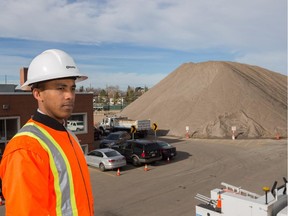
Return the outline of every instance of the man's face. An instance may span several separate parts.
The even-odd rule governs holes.
[[[38,104],[40,111],[62,123],[63,119],[67,119],[71,114],[73,110],[75,98],[75,90],[76,86],[75,84],[75,80],[67,78],[68,79],[61,79],[48,81],[40,84],[38,88],[33,90],[34,97],[38,100]]]

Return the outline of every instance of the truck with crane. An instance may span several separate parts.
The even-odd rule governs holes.
[[[284,176],[284,184],[277,188],[277,181],[275,181],[273,185],[271,191],[269,187],[263,187],[264,195],[261,196],[255,193],[245,190],[240,187],[236,187],[225,183],[220,183],[223,187],[220,189],[214,189],[210,191],[210,198],[200,194],[196,194],[195,198],[201,201],[202,203],[196,206],[196,216],[263,216],[288,216],[287,203],[287,190],[288,184],[286,179]]]

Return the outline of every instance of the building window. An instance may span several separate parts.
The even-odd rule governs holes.
[[[20,117],[1,117],[0,120],[0,154],[2,154],[4,150],[6,145],[13,137],[16,134],[20,128]]]
[[[67,128],[72,131],[76,133],[75,134],[87,133],[87,114],[85,113],[73,113],[67,121]]]

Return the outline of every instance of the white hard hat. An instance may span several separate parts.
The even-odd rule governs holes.
[[[20,87],[23,88],[32,84],[44,81],[62,78],[71,77],[75,77],[77,82],[87,79],[87,76],[81,75],[72,57],[65,52],[61,50],[55,49],[51,49],[43,52],[34,58],[30,64],[28,70],[27,81]]]

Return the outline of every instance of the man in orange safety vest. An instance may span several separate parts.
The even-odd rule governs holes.
[[[57,215],[66,216],[94,216],[94,208],[92,191],[89,173],[83,152],[76,136],[65,127],[65,122],[72,112],[74,106],[76,82],[88,78],[80,73],[72,57],[63,51],[55,49],[45,51],[34,58],[29,66],[27,80],[21,87],[30,86],[34,97],[38,103],[38,109],[32,117],[18,132],[10,141],[5,148],[0,167],[0,176],[2,180],[3,192],[5,198],[6,212],[7,216],[21,215],[42,216],[40,215],[51,216]]]

